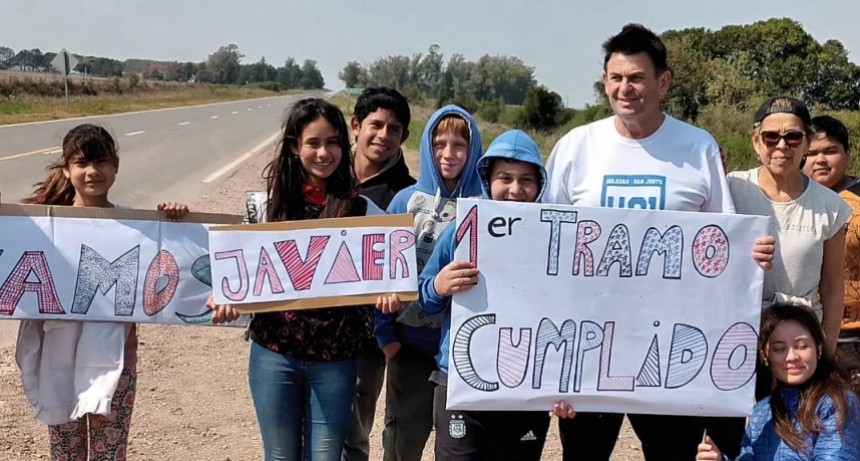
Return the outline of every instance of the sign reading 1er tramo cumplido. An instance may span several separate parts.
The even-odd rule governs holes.
[[[755,239],[766,234],[767,218],[723,214],[611,209],[460,199],[457,212],[456,259],[475,261],[480,273],[478,285],[453,297],[450,335],[448,408],[463,410],[548,410],[558,400],[567,400],[579,411],[690,415],[746,416],[752,411],[763,273],[750,254]]]
[[[230,304],[243,311],[254,312],[372,304],[380,293],[400,293],[402,300],[417,300],[417,276],[414,233],[411,215],[380,215],[374,216],[267,223],[213,228],[210,233],[210,250],[212,265],[214,301],[219,304]]]

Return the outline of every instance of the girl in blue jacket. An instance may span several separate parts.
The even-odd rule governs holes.
[[[771,396],[758,402],[748,423],[738,461],[771,460],[791,461],[860,460],[860,406],[857,395],[852,392],[844,373],[837,366],[833,358],[823,354],[824,334],[820,323],[812,311],[804,307],[789,305],[776,305],[763,312],[761,334],[761,351],[763,363],[769,368],[776,380],[776,386]],[[698,448],[697,461],[716,460],[728,460],[708,436]]]

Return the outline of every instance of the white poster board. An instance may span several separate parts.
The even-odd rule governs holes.
[[[11,205],[1,205],[0,210],[0,294],[0,319],[40,319],[129,322],[188,325],[210,324],[211,313],[204,305],[211,291],[208,252],[208,224],[164,221],[159,213],[154,211]],[[187,218],[233,223],[241,220],[241,216],[192,214]]]
[[[324,219],[219,227],[210,232],[210,250],[214,283],[213,290],[216,303],[250,307],[249,311],[281,310],[374,303],[377,295],[387,293],[401,293],[403,300],[416,299],[418,276],[415,255],[415,239],[411,215],[383,215],[350,218]]]
[[[767,218],[705,213],[661,212],[463,199],[458,201],[457,259],[475,261],[480,272],[478,285],[453,297],[449,355],[448,408],[463,410],[548,410],[559,400],[568,400],[577,411],[688,415],[748,416],[752,411],[763,272],[750,255],[755,238],[766,235]]]

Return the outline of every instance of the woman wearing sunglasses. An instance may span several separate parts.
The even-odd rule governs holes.
[[[849,134],[845,125],[837,119],[826,115],[812,118],[813,134],[810,141],[809,151],[804,169],[804,173],[814,180],[836,192],[851,206],[853,213],[846,227],[846,265],[844,273],[845,294],[844,299],[845,310],[837,350],[837,362],[850,374],[852,386],[860,396],[860,178],[846,174],[851,162]]]
[[[845,224],[851,214],[851,209],[837,194],[805,176],[801,170],[809,148],[812,131],[810,114],[804,102],[788,97],[774,97],[765,102],[755,113],[752,144],[763,166],[742,172],[733,172],[728,175],[728,182],[738,213],[771,217],[771,233],[776,239],[773,268],[765,273],[763,299],[765,306],[778,302],[805,306],[811,309],[822,323],[825,334],[824,353],[830,357],[834,356],[843,314],[843,271],[845,263]],[[759,396],[769,394],[770,379],[760,379]]]

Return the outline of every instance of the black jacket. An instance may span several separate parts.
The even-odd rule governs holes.
[[[401,151],[396,161],[391,163],[384,168],[381,172],[358,185],[357,189],[359,194],[366,196],[378,206],[384,210],[386,210],[389,204],[397,192],[416,183],[416,180],[410,175],[408,167],[405,162],[404,156]]]

